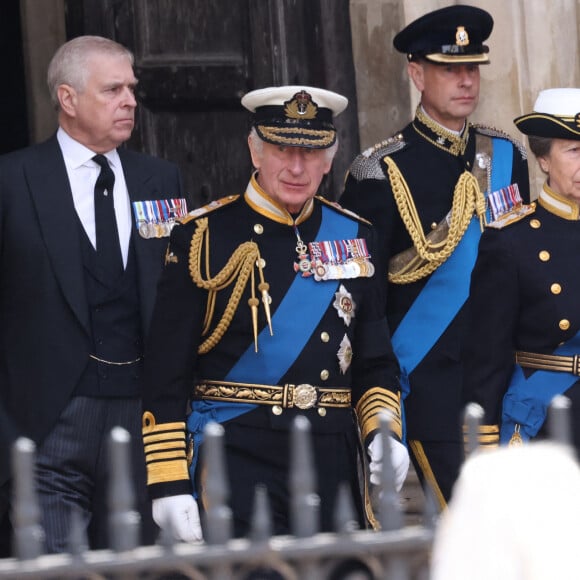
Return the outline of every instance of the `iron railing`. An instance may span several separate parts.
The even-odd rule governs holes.
[[[223,447],[223,428],[217,423],[208,424],[205,432],[206,464],[210,507],[204,519],[204,544],[175,543],[170,532],[162,532],[156,546],[138,546],[140,520],[134,509],[134,495],[129,468],[129,434],[119,427],[112,430],[110,440],[111,477],[109,493],[110,550],[88,551],[86,536],[77,514],[72,514],[72,530],[68,554],[43,554],[43,531],[40,524],[40,511],[34,487],[35,446],[29,439],[19,439],[14,446],[14,505],[12,515],[14,530],[14,558],[0,560],[0,579],[133,579],[254,580],[272,578],[289,580],[429,580],[429,556],[435,532],[437,514],[434,500],[427,491],[421,525],[405,526],[400,498],[395,489],[394,473],[390,461],[384,460],[381,486],[374,490],[375,508],[381,527],[381,531],[357,530],[354,511],[346,486],[339,494],[335,516],[335,532],[319,533],[316,487],[310,442],[310,425],[304,417],[297,417],[292,431],[290,492],[292,536],[272,536],[272,523],[266,490],[258,485],[256,491],[251,532],[246,539],[232,539],[232,516],[228,504],[228,490]],[[571,436],[568,398],[559,396],[554,399],[549,410],[550,437],[554,440],[570,446]],[[478,430],[483,411],[476,405],[467,405],[465,416],[467,438],[466,455],[477,451]],[[389,416],[381,417],[382,449],[389,450]]]

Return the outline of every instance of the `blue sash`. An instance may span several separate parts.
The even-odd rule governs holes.
[[[256,354],[253,342],[229,372],[224,381],[252,383],[259,377],[259,383],[276,385],[299,356],[333,299],[339,281],[316,282],[313,277],[304,277],[297,275],[272,317],[273,336],[270,335],[269,328],[265,327],[258,337],[259,350]],[[190,476],[193,483],[199,446],[203,439],[204,428],[211,420],[221,423],[254,409],[258,405],[230,402],[208,401],[195,401],[194,407],[187,420],[187,428],[194,441],[194,457],[190,469]],[[320,240],[349,239],[357,237],[358,225],[356,221],[322,205],[322,219],[320,228],[315,239]],[[296,324],[296,312],[300,312],[300,324]]]
[[[554,396],[564,393],[580,378],[570,373],[542,370],[537,370],[526,380],[521,366],[516,363],[510,384],[503,400],[500,436],[500,443],[508,443],[514,432],[516,424],[520,424],[520,436],[526,441],[535,436],[545,421],[549,405]],[[580,332],[555,350],[553,354],[563,356],[571,356],[578,353],[580,346]]]
[[[476,261],[478,244],[481,234],[479,220],[474,217],[461,240],[451,255],[431,276],[400,323],[392,337],[392,344],[401,368],[401,390],[403,400],[410,394],[410,375],[436,343],[461,309],[468,298],[471,274]],[[492,149],[491,191],[495,191],[510,184],[512,169],[512,144],[504,139],[492,138]]]

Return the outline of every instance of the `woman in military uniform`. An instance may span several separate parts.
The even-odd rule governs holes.
[[[517,127],[529,137],[529,145],[547,179],[538,197],[535,212],[519,219],[505,219],[487,228],[482,237],[471,283],[471,333],[466,342],[466,386],[470,391],[470,399],[482,405],[485,414],[479,440],[486,445],[501,443],[517,444],[544,433],[547,409],[554,395],[564,394],[572,400],[574,441],[577,449],[580,442],[580,389],[578,357],[580,350],[580,276],[578,252],[580,242],[580,89],[550,89],[539,93],[533,112],[514,119]]]

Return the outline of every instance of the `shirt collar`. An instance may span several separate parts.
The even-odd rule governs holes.
[[[70,169],[77,169],[85,165],[89,162],[94,163],[92,160],[96,153],[74,139],[60,126],[57,132],[57,139],[64,157],[65,162]],[[113,168],[121,166],[118,151],[114,149],[103,154],[108,160]]]

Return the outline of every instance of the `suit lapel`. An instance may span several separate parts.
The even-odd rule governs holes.
[[[25,165],[25,174],[33,202],[37,210],[40,227],[55,274],[60,284],[65,298],[86,330],[89,331],[89,316],[83,274],[83,265],[80,244],[78,222],[64,162],[56,136],[35,148],[35,153]]]

